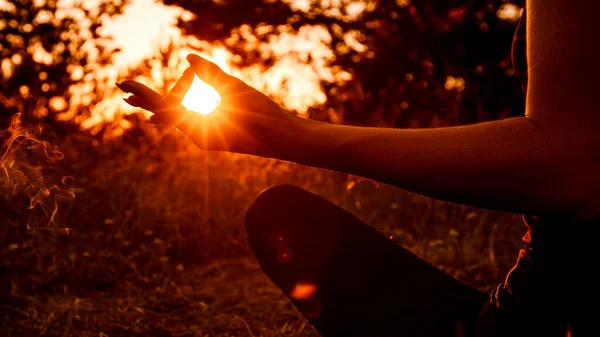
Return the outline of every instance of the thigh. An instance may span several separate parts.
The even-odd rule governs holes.
[[[434,336],[455,335],[457,321],[464,322],[463,326],[471,326],[483,304],[489,296],[446,274],[370,227],[353,215],[329,201],[307,191],[291,185],[280,185],[265,190],[253,202],[246,215],[246,225],[249,242],[262,269],[324,337],[335,336],[394,336],[405,335]]]

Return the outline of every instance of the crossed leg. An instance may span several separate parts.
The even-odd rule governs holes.
[[[421,259],[375,230],[345,210],[320,197],[293,185],[279,185],[267,189],[260,193],[249,208],[246,215],[246,228],[250,245],[262,269],[283,292],[323,337],[394,336],[474,336],[475,319],[483,305],[490,297],[443,272]]]

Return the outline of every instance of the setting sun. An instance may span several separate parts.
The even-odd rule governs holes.
[[[215,89],[201,80],[194,74],[194,79],[190,88],[184,97],[181,103],[187,109],[201,114],[206,115],[212,112],[217,108],[221,101],[221,97]]]

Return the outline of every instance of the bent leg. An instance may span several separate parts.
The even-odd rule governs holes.
[[[457,322],[466,329],[464,334],[468,336],[480,309],[489,296],[463,283],[429,264],[364,223],[350,213],[328,201],[305,190],[291,185],[281,185],[266,189],[253,202],[246,215],[246,227],[250,245],[257,258],[262,269],[324,337],[343,336],[456,336]]]

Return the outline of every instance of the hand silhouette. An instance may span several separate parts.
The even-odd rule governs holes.
[[[217,65],[195,54],[190,54],[187,58],[190,66],[169,92],[164,97],[141,83],[131,80],[126,80],[117,85],[122,91],[133,94],[125,99],[128,104],[147,110],[153,113],[148,122],[171,125],[183,132],[201,149],[215,151],[228,151],[270,157],[275,157],[278,151],[289,150],[282,147],[297,128],[301,119],[295,116],[265,95],[237,78],[226,73]],[[194,78],[194,73],[205,82],[215,88],[221,97],[221,103],[214,112],[204,115],[187,110],[181,103]]]

